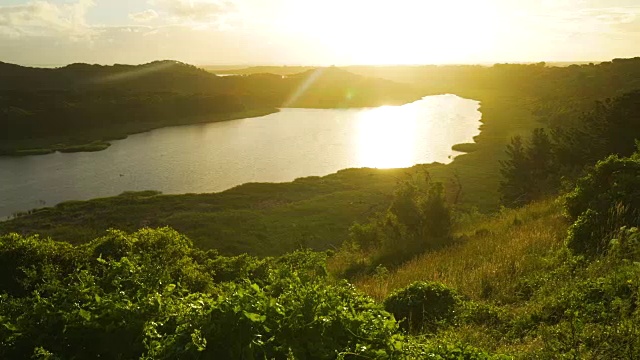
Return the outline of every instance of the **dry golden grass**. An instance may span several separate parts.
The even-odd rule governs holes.
[[[491,217],[479,220],[474,224],[466,225],[467,229],[460,234],[464,240],[459,244],[422,255],[384,276],[367,276],[354,280],[355,286],[379,301],[383,300],[391,291],[404,287],[416,281],[437,281],[456,289],[461,293],[473,299],[490,298],[503,303],[511,302],[518,277],[544,268],[544,256],[562,246],[568,224],[561,214],[560,205],[555,201],[545,201],[529,205],[523,209],[503,211]]]

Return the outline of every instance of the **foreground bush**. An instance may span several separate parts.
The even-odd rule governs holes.
[[[394,315],[395,319],[400,321],[402,328],[411,332],[434,331],[440,326],[446,324],[454,318],[456,306],[459,302],[459,298],[456,292],[439,283],[429,282],[416,282],[391,294],[384,302],[385,309]]]
[[[130,234],[112,230],[104,237],[82,246],[72,246],[36,237],[0,236],[0,256],[3,281],[0,288],[0,359],[94,359],[333,359],[354,358],[358,359],[454,358],[455,354],[474,354],[485,356],[484,352],[446,345],[430,346],[413,342],[400,332],[396,321],[384,308],[346,282],[336,282],[327,278],[325,253],[300,251],[277,258],[258,259],[247,256],[229,258],[219,256],[216,252],[194,249],[189,239],[168,228],[154,230],[146,229]],[[446,298],[434,303],[446,309]]]
[[[568,247],[577,254],[583,254],[592,255],[602,253],[607,247],[607,241],[621,226],[640,226],[640,219],[638,211],[640,207],[640,154],[636,153],[633,157],[625,158],[611,156],[600,162],[584,177],[578,180],[576,187],[566,198],[565,210],[571,221],[575,221],[569,232],[567,243]]]

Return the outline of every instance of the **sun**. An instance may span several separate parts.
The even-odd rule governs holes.
[[[500,15],[490,2],[466,1],[462,7],[460,1],[398,0],[393,2],[383,1],[367,1],[327,0],[312,6],[306,2],[289,2],[284,12],[287,21],[282,22],[288,29],[316,42],[328,51],[332,57],[350,64],[417,64],[473,61],[480,52],[490,52],[493,47],[500,21]],[[300,4],[306,3],[306,8]]]

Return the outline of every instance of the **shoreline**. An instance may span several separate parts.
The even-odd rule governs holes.
[[[277,108],[270,108],[262,110],[254,110],[225,114],[215,119],[188,121],[180,122],[173,124],[158,124],[158,126],[149,126],[142,129],[126,132],[125,134],[112,136],[102,139],[96,139],[85,143],[71,144],[58,143],[47,147],[37,147],[25,149],[9,150],[0,151],[0,156],[17,157],[52,154],[58,152],[63,153],[86,152],[95,152],[108,149],[111,145],[110,141],[126,139],[128,136],[148,132],[159,129],[172,127],[194,125],[212,123],[260,117],[276,113],[281,110]],[[209,115],[193,117],[186,119],[203,119]]]

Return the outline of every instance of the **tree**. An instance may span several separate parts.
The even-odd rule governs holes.
[[[636,139],[640,138],[640,89],[612,99],[596,102],[589,110],[574,118],[567,119],[562,123],[555,126],[553,132],[554,142],[557,146],[556,152],[560,165],[566,170],[581,170],[585,166],[590,165],[610,155],[615,154],[621,156],[630,156],[635,150],[634,144]]]
[[[539,199],[546,195],[555,191],[558,186],[558,177],[556,169],[556,163],[554,157],[553,145],[548,135],[543,128],[538,128],[533,131],[532,136],[526,150],[526,155],[528,163],[529,173],[530,177],[528,182],[530,187],[527,198],[531,200]]]
[[[504,179],[500,184],[501,202],[506,205],[517,206],[526,203],[525,197],[527,192],[528,176],[527,172],[528,162],[521,136],[515,136],[507,146],[506,151],[508,159],[500,162],[501,166],[500,171]]]
[[[350,239],[351,243],[363,249],[377,251],[378,262],[395,264],[430,249],[436,248],[450,241],[452,228],[452,219],[451,210],[446,201],[443,183],[432,182],[428,173],[423,176],[417,176],[402,182],[398,187],[389,208],[366,225],[356,224],[351,228]]]
[[[544,129],[539,128],[534,130],[529,141],[525,144],[519,136],[514,137],[506,150],[508,160],[501,161],[503,180],[500,185],[502,203],[508,206],[519,206],[553,193],[558,189],[559,179],[554,156],[554,145]]]

